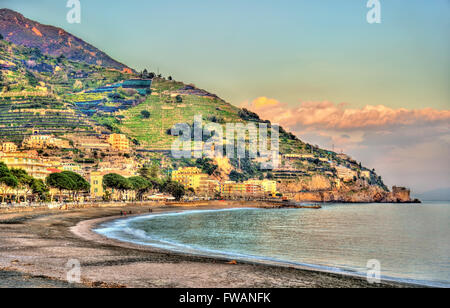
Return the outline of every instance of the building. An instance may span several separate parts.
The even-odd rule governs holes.
[[[35,135],[34,134],[24,139],[23,143],[23,147],[28,148],[35,149],[58,148],[71,148],[69,141],[58,138],[56,138],[50,135],[41,135],[43,134]]]
[[[344,182],[353,181],[354,177],[358,176],[356,171],[346,167],[340,166],[336,166],[335,168],[337,172],[338,178],[342,179]]]
[[[2,148],[1,148],[3,152],[7,153],[12,152],[17,152],[17,147],[15,143],[11,142],[6,142],[2,144]]]
[[[119,191],[112,189],[106,189],[103,185],[103,177],[108,174],[113,173],[118,174],[122,176],[127,178],[135,175],[127,171],[119,170],[110,170],[106,171],[97,171],[91,172],[89,176],[90,188],[90,195],[92,199],[99,200],[105,196],[109,191],[111,200],[118,201],[128,201],[136,199],[136,192],[132,190],[126,191]]]
[[[197,196],[211,197],[215,197],[219,192],[220,194],[220,182],[216,180],[206,179],[202,179],[200,182],[200,186],[196,193]]]
[[[112,134],[108,137],[107,141],[111,146],[112,149],[116,151],[123,152],[129,152],[130,150],[130,146],[129,141],[126,135],[120,134]]]
[[[26,170],[27,174],[37,179],[45,180],[46,177],[51,173],[48,169],[52,169],[52,165],[42,161],[38,156],[37,152],[33,151],[28,151],[26,152],[0,152],[0,161],[6,164],[10,168],[21,169]]]
[[[263,198],[266,194],[266,193],[262,184],[261,181],[251,181],[253,180],[242,183],[239,183],[228,181],[222,184],[220,188],[220,192],[223,198],[230,199],[246,199]]]
[[[362,172],[361,170],[361,176],[365,178],[370,179],[371,177],[371,172],[367,170],[363,170]]]
[[[248,184],[252,184],[261,186],[262,190],[267,194],[276,194],[277,192],[277,183],[276,181],[268,180],[249,180],[244,183]]]
[[[289,160],[293,160],[310,159],[314,159],[315,157],[315,155],[313,154],[285,154],[283,157],[284,159]]]
[[[410,202],[411,200],[411,193],[410,189],[403,187],[401,187],[393,186],[392,191],[392,193],[397,202]]]
[[[179,168],[178,170],[172,172],[172,177],[171,175],[172,180],[181,184],[187,189],[191,188],[195,191],[198,191],[202,185],[202,182],[204,182],[208,179],[208,175],[203,173],[199,168],[195,167],[187,167],[183,168]]]
[[[75,138],[73,139],[75,144],[77,148],[80,148],[92,151],[106,151],[110,149],[111,145],[110,144],[105,142],[102,138],[88,136],[84,136],[80,138]]]
[[[81,165],[74,163],[64,163],[59,167],[64,171],[69,171],[74,172],[80,174],[82,173],[82,169]]]
[[[90,180],[90,190],[91,198],[96,199],[100,199],[104,196],[103,179],[104,174],[101,172],[91,172],[89,182]]]

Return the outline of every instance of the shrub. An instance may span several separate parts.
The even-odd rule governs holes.
[[[142,113],[141,114],[144,119],[146,119],[150,118],[151,115],[149,111],[145,110],[144,110],[140,112]]]

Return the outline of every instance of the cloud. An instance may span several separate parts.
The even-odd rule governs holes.
[[[258,113],[261,117],[284,125],[291,129],[301,126],[341,130],[354,129],[370,129],[378,127],[396,126],[403,125],[412,125],[437,122],[450,122],[450,110],[438,110],[430,108],[409,110],[404,108],[394,109],[383,105],[373,106],[368,105],[362,108],[350,108],[345,104],[336,104],[327,101],[321,102],[303,102],[297,107],[291,107],[274,99],[270,99],[266,97],[260,97],[250,102],[244,102],[241,106]]]
[[[450,167],[448,157],[450,157],[450,110],[439,110],[430,108],[418,109],[393,108],[382,105],[353,108],[347,104],[337,104],[326,101],[322,102],[302,102],[297,107],[292,107],[275,99],[260,97],[252,101],[243,103],[241,107],[246,108],[259,114],[261,118],[281,125],[294,133],[306,142],[318,145],[323,148],[346,152],[369,168],[375,168],[384,179],[387,185],[403,185],[411,187],[416,193],[447,185],[450,180]]]

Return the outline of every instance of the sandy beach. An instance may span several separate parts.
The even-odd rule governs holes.
[[[105,238],[91,231],[94,226],[104,221],[119,218],[120,211],[130,212],[134,215],[148,214],[150,209],[155,213],[193,209],[219,209],[245,206],[239,203],[212,202],[194,205],[167,206],[131,205],[123,207],[110,207],[63,210],[37,210],[28,212],[0,211],[0,287],[138,287],[157,288],[161,287],[190,288],[267,288],[291,288],[332,287],[341,288],[364,287],[409,287],[409,285],[391,282],[384,282],[378,285],[372,285],[360,278],[296,268],[250,263],[228,264],[233,260],[194,256],[120,242]],[[78,259],[81,264],[81,284],[70,284],[66,282],[67,271],[66,264],[71,259]],[[246,203],[245,207],[259,205]]]

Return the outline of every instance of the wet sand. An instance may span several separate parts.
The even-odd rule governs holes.
[[[131,205],[124,207],[115,207],[76,209],[66,211],[56,210],[38,210],[30,212],[0,212],[0,287],[143,287],[156,288],[161,287],[190,288],[273,288],[319,288],[330,287],[337,288],[370,287],[411,287],[406,284],[387,282],[373,286],[361,278],[297,268],[251,263],[237,262],[239,264],[228,264],[233,260],[194,256],[120,242],[105,238],[91,231],[96,224],[111,219],[119,218],[120,211],[131,211],[134,215],[148,214],[150,208],[155,213],[193,209],[193,206],[136,206]],[[66,264],[70,259],[78,259],[81,264],[81,284],[71,285],[66,282],[67,273]],[[194,209],[219,209],[242,206],[244,204],[216,202],[197,205]],[[245,203],[245,207],[258,205]]]

